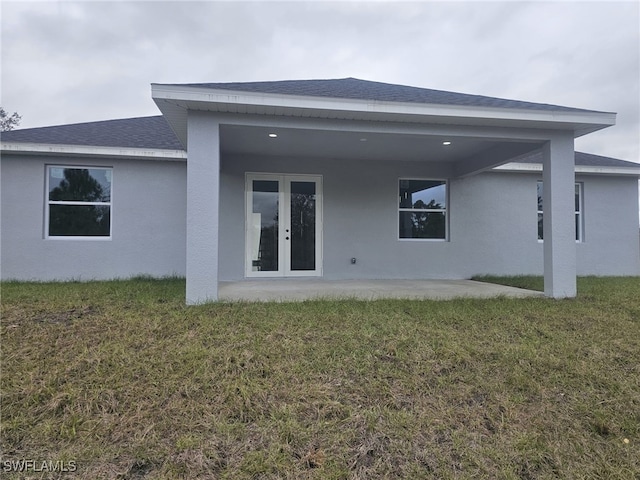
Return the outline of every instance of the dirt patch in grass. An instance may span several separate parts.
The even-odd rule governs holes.
[[[24,460],[77,465],[75,471],[35,472],[3,471],[3,478],[98,478],[119,479],[218,478],[362,479],[367,478],[608,478],[637,479],[640,468],[640,279],[579,279],[579,299],[562,301],[540,298],[445,301],[320,301],[289,304],[216,304],[193,307],[183,306],[184,284],[180,279],[60,284],[2,284],[1,463]]]

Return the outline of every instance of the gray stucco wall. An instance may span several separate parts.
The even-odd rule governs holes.
[[[584,242],[577,245],[577,263],[578,275],[640,275],[640,249],[636,248],[638,236],[638,183],[635,177],[577,176],[576,181],[583,183],[584,225]]]
[[[448,173],[435,164],[411,162],[374,162],[289,158],[225,157],[222,163],[221,213],[220,280],[238,280],[244,278],[244,194],[245,172],[294,173],[323,175],[323,221],[324,231],[323,276],[327,279],[372,278],[467,278],[475,274],[543,274],[543,244],[537,240],[536,184],[541,175],[517,173],[488,173],[454,180],[449,183],[449,241],[398,241],[398,221],[397,202],[399,178],[446,178]],[[637,179],[630,177],[583,176],[576,179],[584,185],[584,202],[585,242],[577,245],[578,275],[640,275],[640,253],[638,247],[638,200]],[[350,263],[351,257],[358,258],[355,266]]]
[[[397,202],[399,178],[446,178],[448,173],[435,164],[412,162],[374,162],[310,159],[224,156],[222,160],[220,199],[220,280],[239,280],[244,278],[245,172],[254,172],[323,175],[323,274],[326,279],[368,278],[467,278],[475,274],[543,274],[543,246],[537,239],[536,182],[542,176],[522,173],[487,173],[451,181],[449,185],[449,241],[402,241],[397,239],[398,221]],[[62,279],[101,279],[146,274],[156,276],[185,274],[186,242],[186,166],[184,162],[130,160],[79,159],[65,160],[59,157],[5,155],[1,161],[1,279],[45,280]],[[640,275],[640,253],[638,247],[638,199],[637,178],[628,177],[579,176],[584,189],[585,242],[577,245],[578,275]],[[113,166],[113,238],[109,240],[44,240],[45,168],[47,164]],[[351,257],[358,258],[355,266],[350,263]]]
[[[1,161],[1,279],[43,280],[68,279],[82,280],[120,278],[141,274],[156,276],[185,275],[186,190],[186,166],[185,162],[90,159],[65,159],[60,157],[3,155]],[[44,228],[46,165],[75,165],[113,167],[112,208],[112,240],[45,239]]]

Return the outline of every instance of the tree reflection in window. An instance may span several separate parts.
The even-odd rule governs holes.
[[[435,180],[415,180],[401,179],[399,183],[399,239],[446,239],[446,182]]]
[[[110,236],[111,169],[98,168],[73,168],[49,167],[49,228],[48,233],[50,237],[65,236],[82,236],[93,237]]]
[[[291,181],[291,217],[290,221],[291,225],[291,270],[314,270],[316,265],[315,258],[316,233],[315,229],[316,223],[316,199],[315,182],[297,182]]]
[[[411,238],[444,238],[445,226],[445,222],[446,218],[444,212],[420,211],[416,212],[410,212],[412,225],[411,224],[412,232]],[[426,204],[420,200],[414,204],[414,209],[419,210],[425,210],[442,209],[443,206],[433,200]]]
[[[252,231],[253,241],[256,242],[256,248],[252,255],[252,267],[253,271],[277,271],[279,263],[278,257],[279,249],[278,243],[279,227],[278,208],[279,210],[279,182],[275,180],[253,180],[252,184],[253,196],[252,215],[258,220],[257,231]]]

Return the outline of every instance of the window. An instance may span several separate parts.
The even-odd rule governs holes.
[[[399,179],[399,239],[434,239],[445,240],[447,228],[446,214],[447,196],[447,186],[445,181],[439,180]]]
[[[575,218],[576,240],[578,242],[583,242],[582,215],[582,185],[579,183],[575,183]],[[538,225],[538,240],[543,240],[543,182],[539,181],[537,183],[537,203]]]
[[[47,175],[46,234],[47,238],[56,237],[79,237],[102,238],[111,236],[111,206],[112,168],[57,166],[47,166]]]

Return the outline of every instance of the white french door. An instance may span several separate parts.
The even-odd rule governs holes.
[[[322,176],[312,175],[246,174],[246,215],[245,226],[246,262],[245,272],[248,277],[307,276],[322,276]]]

